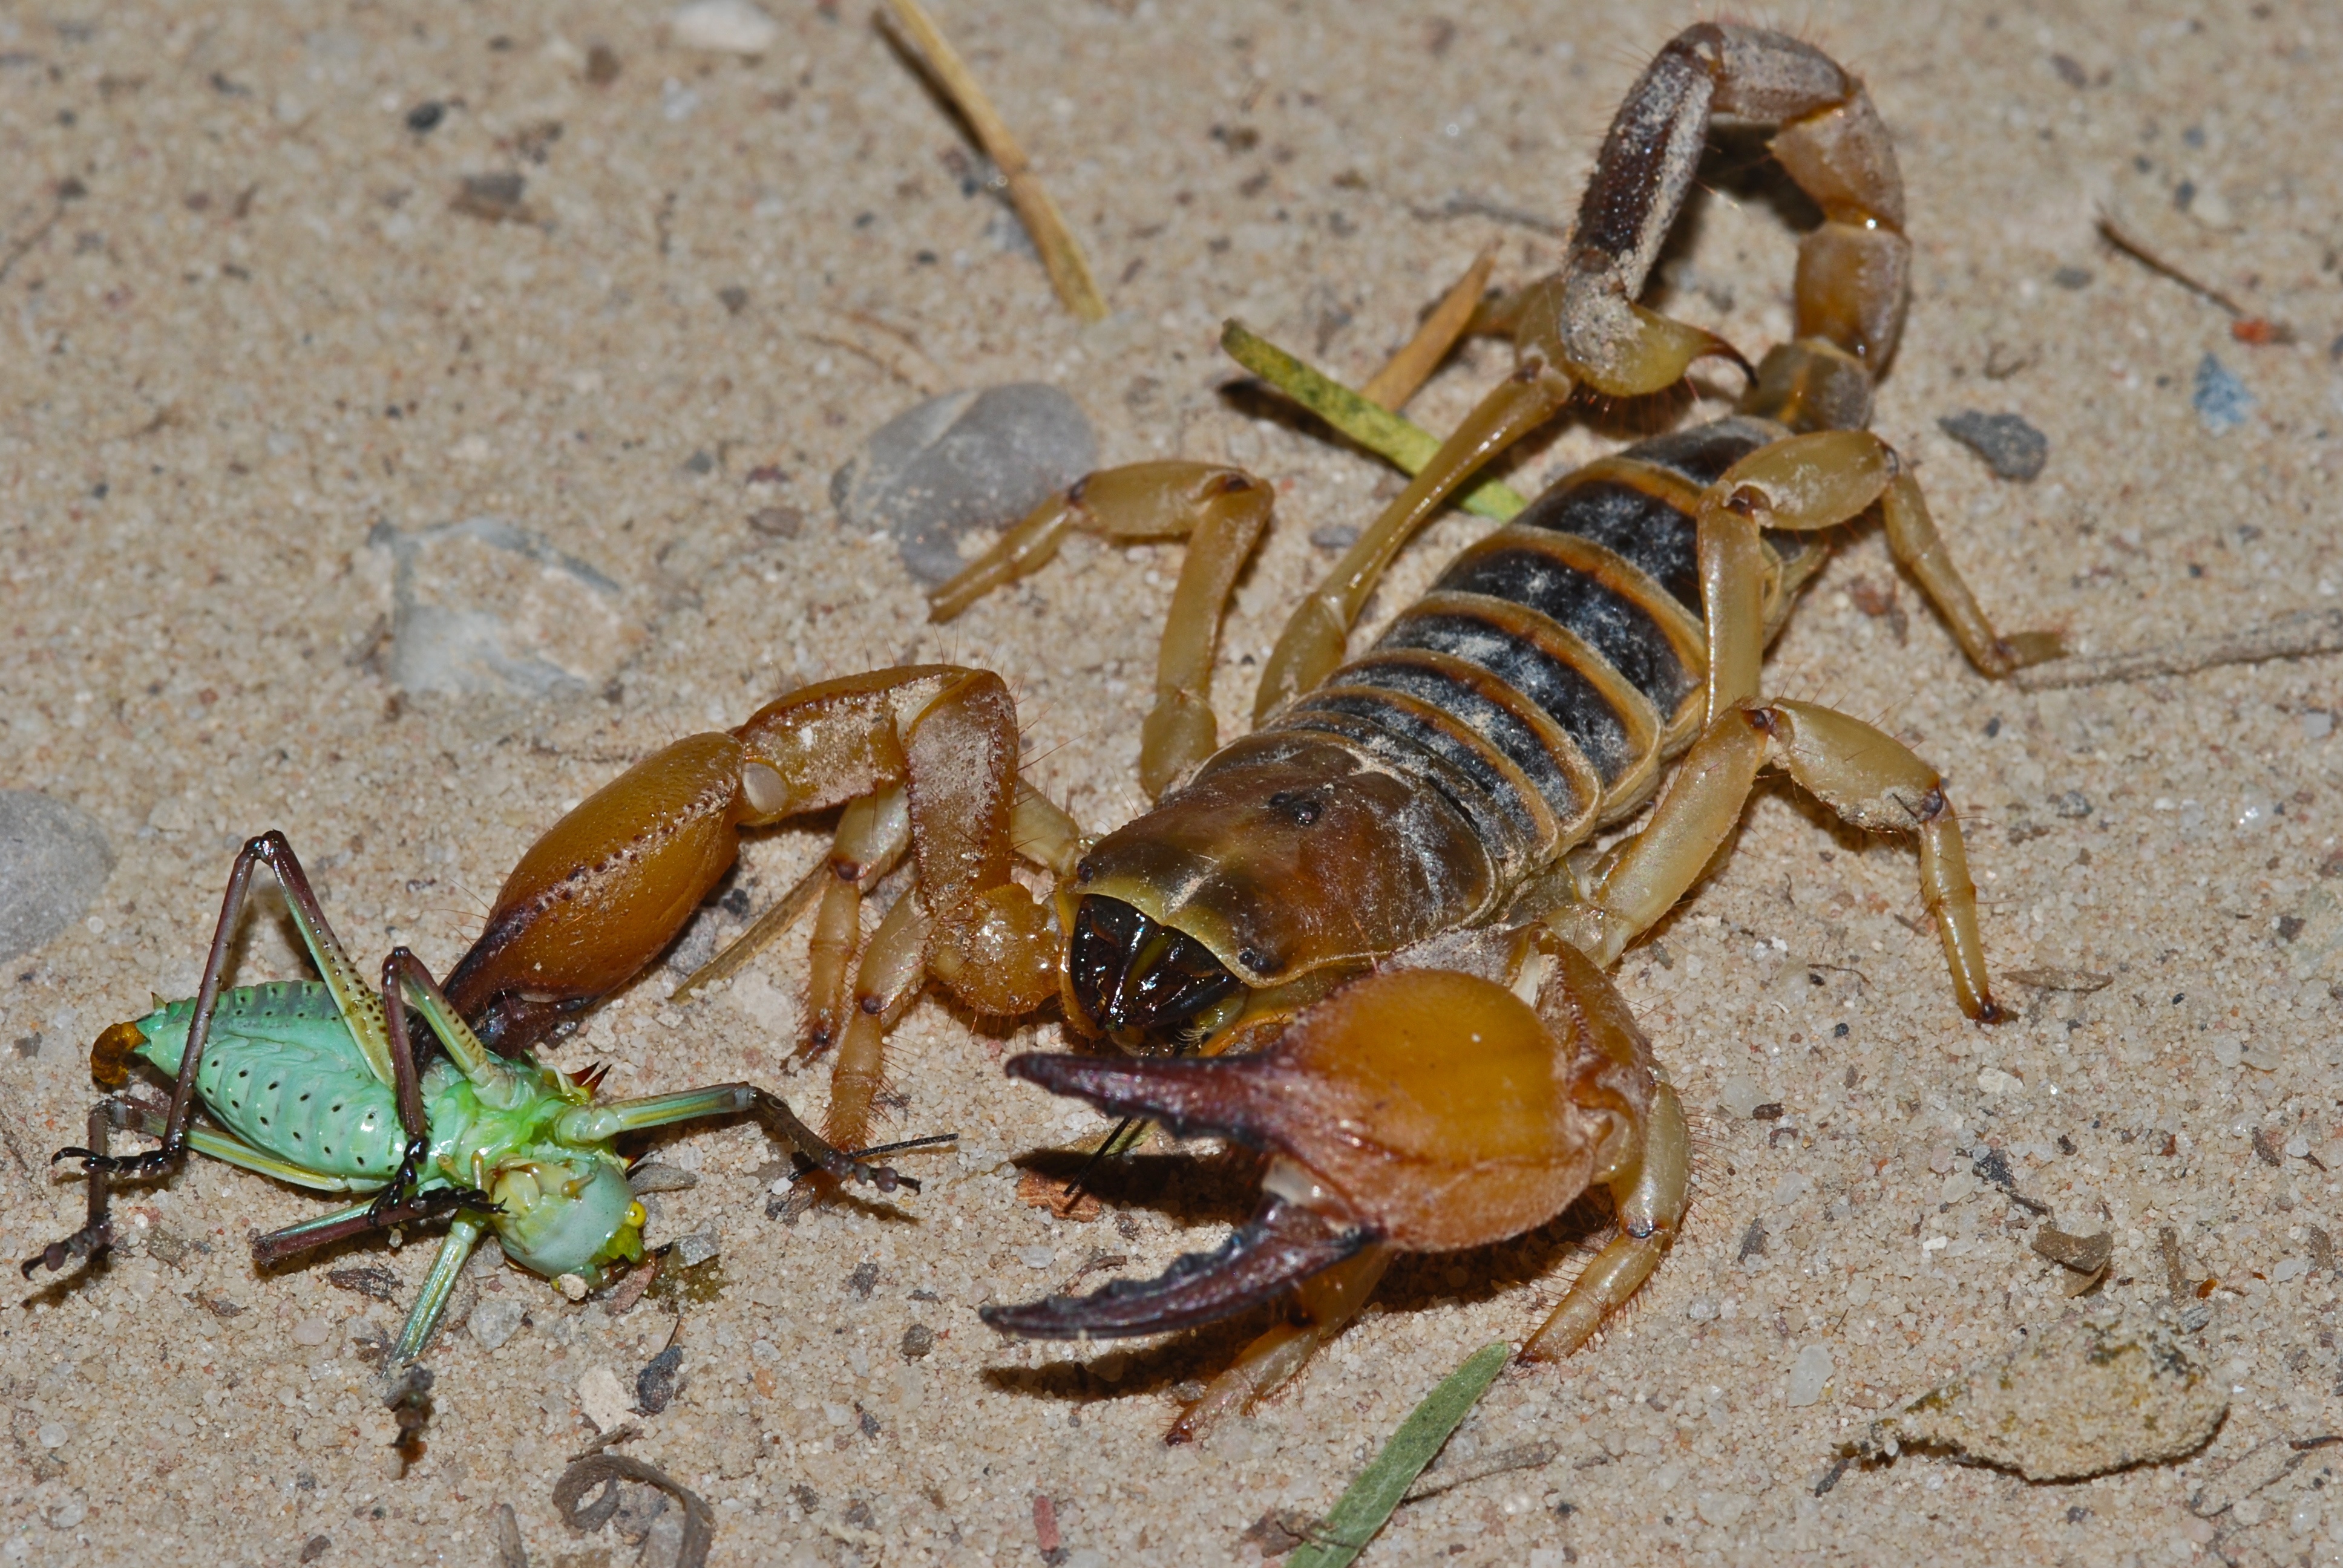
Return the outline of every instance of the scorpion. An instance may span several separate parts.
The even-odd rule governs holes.
[[[1214,1252],[1181,1258],[1159,1279],[984,1312],[1005,1333],[1055,1339],[1144,1335],[1220,1320],[1274,1299],[1286,1308],[1172,1429],[1179,1442],[1282,1386],[1359,1311],[1393,1255],[1491,1244],[1536,1227],[1597,1186],[1610,1193],[1619,1230],[1523,1348],[1533,1361],[1572,1352],[1652,1274],[1686,1212],[1692,1157],[1683,1107],[1606,971],[1701,877],[1770,764],[1857,828],[1911,835],[1959,1010],[1996,1021],[1958,819],[1936,771],[1877,728],[1812,703],[1760,698],[1762,654],[1828,552],[1826,531],[1872,514],[1978,671],[1996,678],[2060,651],[2053,633],[1998,634],[1953,566],[1906,463],[1868,428],[1874,384],[1893,357],[1908,297],[1903,189],[1888,134],[1862,84],[1815,47],[1768,30],[1704,23],[1669,41],[1639,78],[1606,133],[1560,271],[1476,312],[1475,328],[1513,337],[1515,364],[1295,611],[1262,671],[1252,733],[1220,747],[1209,695],[1220,618],[1271,514],[1271,487],[1238,468],[1154,462],[1095,473],[1041,505],[930,599],[937,619],[1047,564],[1068,532],[1184,540],[1139,764],[1154,808],[1095,841],[1019,776],[1016,708],[998,674],[951,665],[907,666],[816,683],[773,701],[737,729],[674,741],[570,810],[523,855],[440,997],[415,960],[394,954],[380,1010],[345,977],[325,984],[408,1141],[377,1202],[303,1234],[417,1208],[512,1228],[527,1206],[455,1171],[414,1190],[407,1169],[425,1162],[403,1008],[410,993],[452,1065],[434,1064],[434,1094],[558,1037],[662,952],[734,861],[742,831],[843,807],[807,900],[818,900],[800,1058],[833,1055],[830,1101],[819,1135],[749,1085],[588,1109],[558,1073],[528,1090],[594,1155],[622,1129],[751,1105],[815,1167],[804,1194],[899,1178],[864,1163],[892,1025],[931,981],[980,1015],[1021,1017],[1057,1001],[1070,1028],[1115,1052],[1015,1056],[1012,1075],[1180,1133],[1215,1132],[1266,1152],[1261,1208]],[[1794,337],[1752,367],[1725,341],[1637,303],[1716,116],[1773,126],[1772,155],[1825,216],[1798,247]],[[1643,442],[1563,477],[1520,516],[1466,549],[1368,651],[1345,663],[1348,634],[1399,548],[1482,467],[1559,413],[1579,387],[1623,399],[1667,389],[1708,355],[1739,366],[1749,384],[1731,417]],[[186,1124],[229,927],[225,919],[197,1000],[162,1151],[118,1161],[88,1150],[93,1227],[49,1254],[97,1245],[104,1175],[154,1169],[204,1137]],[[908,855],[910,887],[864,935],[868,895]],[[621,1227],[543,1263],[585,1266],[628,1243]],[[227,1013],[256,1030],[263,1004],[238,992]],[[1594,847],[1659,794],[1641,829]],[[1053,883],[1038,896],[1017,875],[1021,859]],[[171,1026],[156,1024],[155,1060],[171,1067]]]

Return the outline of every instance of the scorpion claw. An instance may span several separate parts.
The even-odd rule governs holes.
[[[980,1308],[981,1320],[1001,1332],[1034,1339],[1125,1338],[1185,1328],[1225,1319],[1356,1254],[1377,1239],[1368,1229],[1340,1229],[1307,1210],[1272,1196],[1251,1222],[1238,1229],[1215,1251],[1177,1257],[1161,1276],[1148,1282],[1117,1281],[1087,1297],[1055,1296],[1021,1306]]]

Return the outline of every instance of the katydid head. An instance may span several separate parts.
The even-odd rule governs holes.
[[[628,1185],[622,1162],[603,1149],[580,1149],[556,1153],[548,1151],[500,1163],[491,1173],[484,1188],[501,1211],[493,1215],[493,1226],[508,1255],[528,1269],[552,1279],[573,1273],[597,1288],[612,1264],[640,1260],[645,1211]]]

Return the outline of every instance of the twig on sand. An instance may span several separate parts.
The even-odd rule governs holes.
[[[918,0],[890,0],[895,20],[915,56],[922,62],[939,87],[962,116],[1004,178],[1009,196],[1031,236],[1062,303],[1084,321],[1101,320],[1110,313],[1085,257],[1052,198],[1032,170],[1025,152],[961,59]]]
[[[2063,658],[2022,669],[2014,678],[2018,689],[2031,691],[2123,682],[2159,677],[2187,674],[2213,667],[2343,652],[2343,608],[2298,612],[2241,632],[2186,639],[2123,653]]]
[[[1359,389],[1365,398],[1396,413],[1440,365],[1467,327],[1487,285],[1494,261],[1493,252],[1484,250],[1428,315],[1414,336]]]

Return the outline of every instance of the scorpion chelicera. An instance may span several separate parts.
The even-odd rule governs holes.
[[[1018,1056],[1011,1072],[1120,1114],[1232,1137],[1269,1152],[1262,1210],[1214,1254],[1182,1259],[1158,1280],[985,1313],[1006,1332],[1064,1338],[1145,1334],[1215,1320],[1282,1295],[1290,1308],[1180,1420],[1175,1440],[1282,1383],[1359,1309],[1395,1252],[1482,1246],[1541,1224],[1594,1185],[1611,1192],[1621,1228],[1524,1351],[1556,1357],[1580,1345],[1657,1265],[1685,1209],[1691,1152],[1682,1109],[1605,971],[1703,873],[1769,761],[1854,825],[1912,835],[1960,1010],[1996,1020],[1958,822],[1937,774],[1889,735],[1825,707],[1758,697],[1762,651],[1827,553],[1824,531],[1872,512],[1976,668],[1996,677],[2058,651],[2053,635],[1998,636],[1946,555],[1908,467],[1867,427],[1874,380],[1892,357],[1907,301],[1903,190],[1888,136],[1862,85],[1815,47],[1765,29],[1702,24],[1671,40],[1632,89],[1600,152],[1561,271],[1482,310],[1476,326],[1514,337],[1516,364],[1297,610],[1264,668],[1252,735],[1217,748],[1209,683],[1221,615],[1271,512],[1271,488],[1241,470],[1174,461],[1098,472],[1041,506],[931,599],[938,619],[1048,562],[1070,529],[1121,539],[1186,538],[1140,760],[1155,808],[1096,842],[1018,777],[1015,706],[998,675],[937,664],[821,681],[770,703],[737,729],[673,742],[571,810],[524,855],[427,1022],[458,1069],[516,1054],[559,1033],[659,955],[732,863],[742,829],[841,806],[831,850],[801,889],[818,902],[802,1054],[835,1053],[823,1136],[774,1121],[830,1181],[860,1174],[890,1026],[930,979],[980,1014],[1021,1015],[1057,997],[1071,1026],[1128,1054]],[[1795,337],[1750,369],[1724,341],[1637,304],[1716,116],[1774,126],[1772,154],[1825,215],[1798,252]],[[1742,365],[1750,384],[1735,415],[1582,467],[1465,553],[1360,658],[1343,663],[1349,630],[1403,542],[1491,458],[1558,413],[1577,385],[1622,398],[1666,389],[1707,354]],[[865,936],[861,903],[908,852],[911,885]],[[438,1197],[390,1186],[396,1202],[493,1214],[451,1176]],[[1635,812],[1682,759],[1644,827],[1595,853],[1592,836]],[[1055,893],[1035,897],[1013,872],[1021,856],[1055,877]],[[182,1075],[166,1139],[185,1141],[192,1072]],[[190,1032],[200,1040],[221,960],[218,942]],[[334,994],[343,1020],[376,1015],[347,981]],[[432,994],[401,966],[385,998]],[[425,1124],[401,1088],[402,1129]]]

